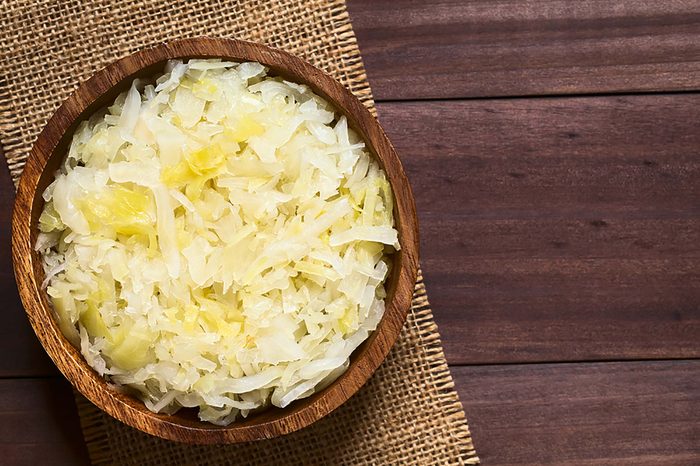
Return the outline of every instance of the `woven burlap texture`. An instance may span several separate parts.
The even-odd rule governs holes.
[[[0,140],[15,184],[19,177],[32,144],[48,117],[79,83],[110,62],[146,46],[172,39],[197,36],[232,37],[262,42],[292,52],[330,73],[345,85],[374,113],[374,104],[344,0],[335,0],[143,1],[102,0],[98,1],[31,1],[7,0],[0,2],[0,122]],[[78,409],[92,463],[125,465],[216,464],[478,464],[464,413],[447,365],[421,277],[419,276],[409,317],[398,341],[381,367],[362,390],[332,414],[308,428],[278,439],[229,446],[187,446],[154,438],[118,423],[82,398],[78,396]]]

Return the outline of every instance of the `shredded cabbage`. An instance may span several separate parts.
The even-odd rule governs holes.
[[[170,61],[165,74],[152,83],[137,81],[108,108],[84,122],[77,128],[64,163],[44,195],[45,205],[39,220],[38,250],[42,253],[46,288],[62,330],[99,374],[135,390],[153,412],[173,413],[182,407],[199,408],[199,419],[223,426],[269,404],[282,408],[328,385],[348,367],[350,354],[374,331],[384,312],[384,281],[390,269],[388,254],[400,247],[393,219],[393,195],[385,174],[343,117],[307,87],[270,76],[260,63],[233,63],[216,60]]]

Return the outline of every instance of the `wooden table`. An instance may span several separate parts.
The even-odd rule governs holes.
[[[649,1],[391,1],[351,0],[348,4],[382,121],[400,153],[415,190],[422,232],[422,262],[431,300],[479,454],[484,464],[700,464],[700,92],[700,1],[653,2]],[[87,460],[68,386],[41,350],[25,318],[14,287],[8,243],[13,188],[6,170],[0,170],[0,290],[5,305],[0,320],[0,456],[1,464],[84,464]]]

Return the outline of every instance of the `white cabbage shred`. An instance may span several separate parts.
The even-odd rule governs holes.
[[[384,173],[345,120],[307,87],[266,75],[266,69],[258,63],[233,63],[216,60],[172,61],[154,84],[136,81],[113,105],[78,126],[66,159],[46,193],[37,248],[42,253],[48,291],[62,330],[96,371],[117,383],[136,389],[149,409],[171,414],[181,407],[199,407],[199,418],[222,426],[268,404],[283,407],[325,386],[347,369],[350,355],[376,327],[384,312],[384,281],[389,271],[388,254],[400,247],[393,221],[392,193]]]

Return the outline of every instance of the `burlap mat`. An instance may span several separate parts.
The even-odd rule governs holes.
[[[374,105],[344,0],[148,1],[121,0],[81,1],[40,1],[2,0],[0,6],[0,140],[15,184],[19,177],[33,141],[48,117],[78,84],[107,63],[143,47],[171,39],[195,36],[236,37],[266,43],[299,55],[339,79],[374,112]],[[363,389],[335,412],[310,427],[281,438],[234,446],[188,446],[154,438],[115,421],[78,395],[77,404],[91,460],[96,464],[143,465],[192,464],[478,464],[466,421],[444,355],[420,273],[408,321],[390,355]]]

